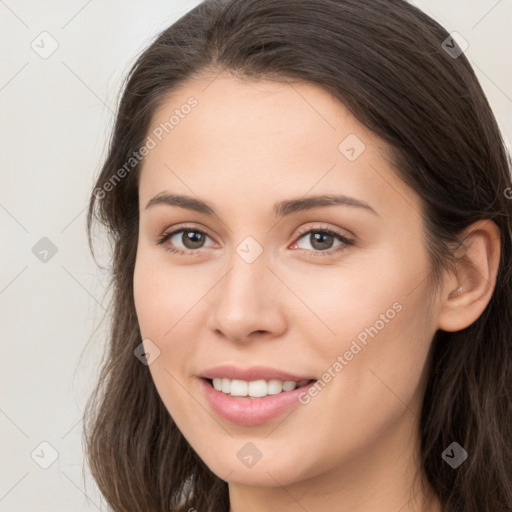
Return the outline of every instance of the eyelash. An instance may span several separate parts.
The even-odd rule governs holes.
[[[314,233],[319,233],[331,235],[338,239],[343,244],[335,248],[323,251],[317,250],[313,250],[299,249],[316,256],[331,256],[346,249],[346,248],[355,244],[355,241],[348,238],[336,231],[328,228],[305,228],[307,229],[300,230],[293,244],[297,242],[307,234]],[[187,231],[192,232],[199,233],[203,235],[208,236],[207,232],[193,226],[183,226],[178,229],[171,232],[164,233],[157,238],[156,244],[164,246],[164,249],[179,255],[190,255],[194,256],[199,254],[199,250],[184,250],[169,246],[165,244],[168,240],[178,233]]]

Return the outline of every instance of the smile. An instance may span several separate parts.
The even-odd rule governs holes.
[[[215,413],[224,419],[237,424],[249,426],[263,424],[282,415],[294,406],[299,404],[298,397],[300,393],[307,392],[308,388],[314,384],[317,380],[291,381],[280,381],[276,379],[251,381],[233,380],[225,378],[217,378],[213,379],[199,378],[202,389],[208,403]]]

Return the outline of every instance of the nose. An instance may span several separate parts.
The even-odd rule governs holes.
[[[256,338],[274,338],[283,334],[287,326],[284,303],[284,293],[282,284],[268,267],[264,252],[254,261],[249,263],[234,252],[229,269],[212,292],[216,292],[210,295],[211,306],[208,315],[207,327],[217,334],[237,343],[247,343]]]

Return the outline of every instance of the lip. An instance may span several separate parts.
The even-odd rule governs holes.
[[[215,389],[207,378],[199,378],[202,389],[211,408],[221,417],[229,421],[240,425],[251,426],[263,424],[282,415],[286,411],[299,404],[298,398],[301,393],[306,392],[309,387],[315,384],[316,380],[312,380],[307,384],[292,391],[287,391],[274,395],[268,395],[264,397],[257,398],[245,397],[233,397]],[[294,379],[284,379],[287,380],[296,380]]]
[[[248,381],[277,379],[283,381],[292,381],[299,382],[305,380],[317,380],[312,376],[299,376],[276,369],[262,366],[254,366],[247,368],[243,368],[230,365],[221,365],[209,369],[203,372],[200,376],[206,379],[223,378],[242,380]]]

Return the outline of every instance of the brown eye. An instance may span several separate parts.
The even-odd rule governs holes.
[[[183,228],[171,232],[165,233],[157,239],[157,244],[164,245],[164,247],[172,252],[176,252],[182,254],[189,252],[192,254],[199,249],[205,248],[205,240],[210,237],[205,232],[197,228]]]
[[[352,245],[354,245],[354,241],[349,239],[340,233],[326,228],[321,229],[310,229],[302,232],[297,240],[293,245],[294,248],[304,249],[306,251],[316,255],[331,255]],[[301,240],[306,240],[309,244],[311,248],[301,246]],[[336,240],[340,243],[335,244]]]

